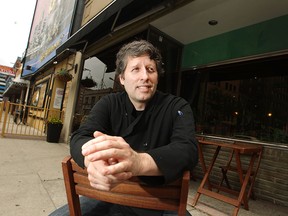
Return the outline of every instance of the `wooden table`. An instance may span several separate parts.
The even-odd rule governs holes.
[[[191,204],[195,206],[201,194],[217,199],[235,206],[233,213],[233,216],[236,216],[242,203],[244,204],[244,208],[248,210],[248,194],[250,195],[260,163],[262,152],[262,147],[261,145],[238,143],[228,143],[204,140],[198,140],[199,152],[199,158],[202,168],[205,173],[203,179]],[[230,149],[233,152],[232,157],[234,156],[236,161],[236,168],[235,170],[238,174],[241,187],[238,193],[238,197],[234,198],[219,193],[219,186],[216,192],[212,190],[215,186],[209,182],[209,177],[218,155],[222,147]],[[203,154],[202,147],[204,145],[208,145],[216,147],[215,152],[213,156],[210,164],[208,168],[206,167]],[[248,169],[245,172],[242,168],[240,154],[247,154],[250,158]],[[250,184],[249,193],[246,192],[247,186],[251,177],[252,179]],[[229,159],[227,157],[227,161],[229,165],[228,170],[230,165],[231,160],[228,162]],[[256,160],[256,167],[253,166]],[[207,189],[205,188],[205,184],[209,188]],[[229,193],[229,190],[224,191]],[[230,193],[235,194],[236,193]]]

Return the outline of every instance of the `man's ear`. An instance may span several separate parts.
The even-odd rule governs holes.
[[[124,81],[125,79],[123,75],[124,74],[120,74],[119,76],[119,80],[122,86],[123,84],[124,86]]]

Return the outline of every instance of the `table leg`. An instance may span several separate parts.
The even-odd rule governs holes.
[[[237,152],[236,157],[237,168],[238,170],[240,182],[242,186],[241,187],[241,188],[238,199],[238,208],[237,206],[238,210],[243,200],[244,208],[247,210],[249,210],[248,204],[248,200],[246,190],[249,180],[251,176],[251,174],[254,164],[254,162],[256,158],[256,154],[254,152],[251,156],[251,157],[248,169],[246,174],[243,182],[243,173],[241,165],[240,157],[239,152]]]
[[[202,168],[203,172],[206,173],[207,169],[206,170],[205,160],[204,159],[202,146],[199,144],[198,145],[199,158]]]
[[[257,159],[257,161],[255,169],[251,170],[251,175],[252,175],[250,185],[247,196],[248,198],[249,199],[252,193],[252,198],[255,199],[253,192],[253,188],[257,173],[258,173],[259,168],[262,156],[263,147],[262,147],[258,150],[260,151],[256,153],[255,158],[255,162],[253,163],[255,163]],[[254,174],[252,174],[253,170],[254,172]]]
[[[235,208],[232,215],[235,216],[237,216],[239,211],[239,207],[237,208]]]
[[[202,145],[201,146],[198,142],[198,146],[199,158],[200,162],[204,175],[206,175],[204,174],[208,171],[207,170],[204,158],[203,152]],[[212,187],[209,181],[209,179],[208,179],[207,183],[209,190],[212,190]]]
[[[216,192],[219,192],[221,187],[222,187],[223,182],[224,180],[226,184],[229,189],[231,189],[231,187],[228,180],[227,175],[227,173],[231,165],[231,162],[234,156],[234,152],[236,151],[232,150],[230,154],[230,156],[226,166],[219,167],[221,168],[222,176],[221,180],[218,186],[218,191]]]
[[[192,206],[195,206],[196,205],[201,194],[201,192],[200,192],[204,187],[207,182],[208,180],[209,182],[209,176],[211,172],[217,157],[221,148],[221,146],[217,146],[216,150],[214,154],[210,165],[209,166],[208,171],[207,169],[205,174],[198,189],[193,201]],[[206,169],[206,167],[204,168]]]
[[[241,162],[239,151],[235,151],[235,155],[237,170],[239,177],[239,181],[242,189],[243,185],[243,171],[242,167]],[[242,197],[240,200],[240,194],[239,192],[238,200],[239,202],[237,208],[240,208],[241,203],[243,202],[244,206],[244,208],[248,210],[247,199],[246,201],[246,196],[243,196],[243,200]],[[246,175],[247,177],[247,174]]]

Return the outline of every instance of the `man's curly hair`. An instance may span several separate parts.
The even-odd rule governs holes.
[[[150,59],[155,61],[158,74],[159,75],[165,74],[162,65],[163,65],[162,61],[162,57],[158,49],[155,47],[149,42],[145,40],[139,40],[137,41],[133,41],[127,44],[123,45],[121,49],[119,51],[116,56],[116,76],[118,76],[121,74],[123,74],[126,68],[127,64],[127,59],[129,56],[134,57],[138,57],[143,55],[146,54],[150,57]]]

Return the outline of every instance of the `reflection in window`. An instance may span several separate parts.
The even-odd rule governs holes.
[[[77,100],[77,104],[75,112],[75,116],[73,121],[73,125],[72,132],[79,128],[80,124],[85,121],[95,103],[100,100],[101,97],[110,93],[117,88],[115,88],[115,84],[118,89],[120,85],[115,80],[115,73],[114,69],[115,60],[109,57],[103,58],[109,62],[103,62],[96,57],[92,57],[85,60],[80,83],[79,87],[79,91]],[[91,85],[87,85],[92,81],[98,84],[91,87]],[[107,64],[113,61],[113,65]],[[113,54],[114,59],[116,55]],[[87,82],[88,79],[90,82]]]
[[[282,143],[288,143],[288,117],[287,113],[288,107],[288,75],[281,69],[281,65],[270,65],[267,69],[267,63],[259,63],[254,65],[250,65],[225,68],[217,68],[193,72],[189,71],[183,73],[182,78],[182,87],[181,92],[182,96],[190,102],[195,116],[197,133],[211,135],[221,136],[256,141]],[[193,86],[191,90],[191,82]]]
[[[43,81],[45,82],[41,82],[41,83],[36,85],[34,89],[34,92],[33,92],[31,105],[34,106],[42,108],[44,107],[45,99],[47,88],[48,81]]]

